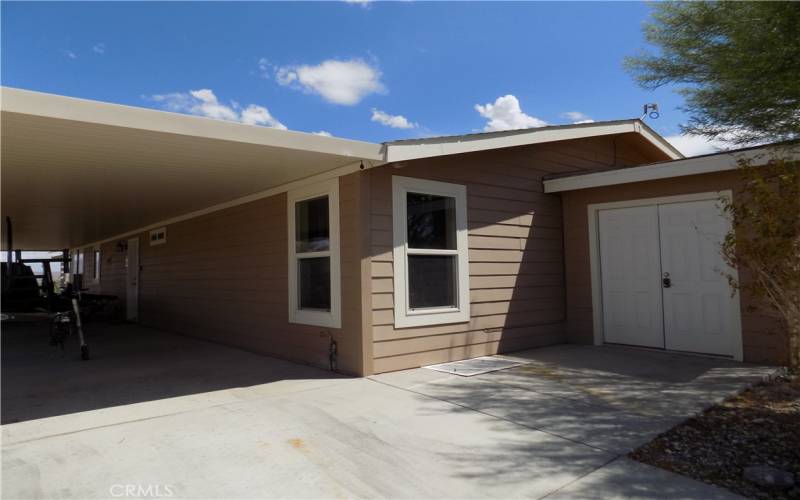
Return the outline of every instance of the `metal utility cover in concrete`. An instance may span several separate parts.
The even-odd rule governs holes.
[[[522,365],[522,362],[514,361],[496,357],[487,356],[460,361],[427,366],[426,368],[442,372],[468,377],[506,369]]]

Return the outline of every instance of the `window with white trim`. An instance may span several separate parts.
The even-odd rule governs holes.
[[[162,227],[150,231],[149,235],[150,237],[150,246],[160,245],[166,243],[167,232],[166,227]]]
[[[466,186],[422,179],[393,176],[393,242],[395,327],[409,327],[469,321],[469,282],[467,224]]]
[[[341,328],[341,310],[338,179],[328,181],[287,193],[288,206],[289,278],[289,322],[334,328]]]
[[[93,248],[93,281],[97,284],[100,280],[100,274],[101,258],[100,247],[98,246]]]

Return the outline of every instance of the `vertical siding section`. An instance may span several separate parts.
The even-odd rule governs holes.
[[[561,201],[559,196],[543,194],[541,179],[545,174],[606,167],[616,163],[614,145],[610,139],[602,138],[442,157],[386,166],[371,171],[372,319],[376,373],[562,342],[566,339],[563,327],[565,316]],[[391,182],[392,175],[424,178],[467,185],[469,229],[468,230],[471,318],[467,323],[396,329],[394,325]]]

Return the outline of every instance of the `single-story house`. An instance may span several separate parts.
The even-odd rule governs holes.
[[[764,153],[764,148],[686,158],[642,121],[635,119],[419,139],[374,144],[13,89],[2,88],[2,212],[13,219],[15,243],[24,250],[70,248],[74,269],[92,291],[119,295],[127,320],[326,368],[334,356],[338,371],[366,375],[558,343],[610,343],[729,357],[736,360],[781,363],[787,352],[768,317],[750,308],[751,299],[731,294],[717,244],[730,227],[715,205],[719,196],[737,196],[736,159]]]

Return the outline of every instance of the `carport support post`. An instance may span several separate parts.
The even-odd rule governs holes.
[[[13,262],[12,258],[13,252],[13,238],[12,225],[10,217],[6,215],[6,224],[7,228],[6,232],[7,240],[7,255],[8,269],[11,270],[11,263]]]

